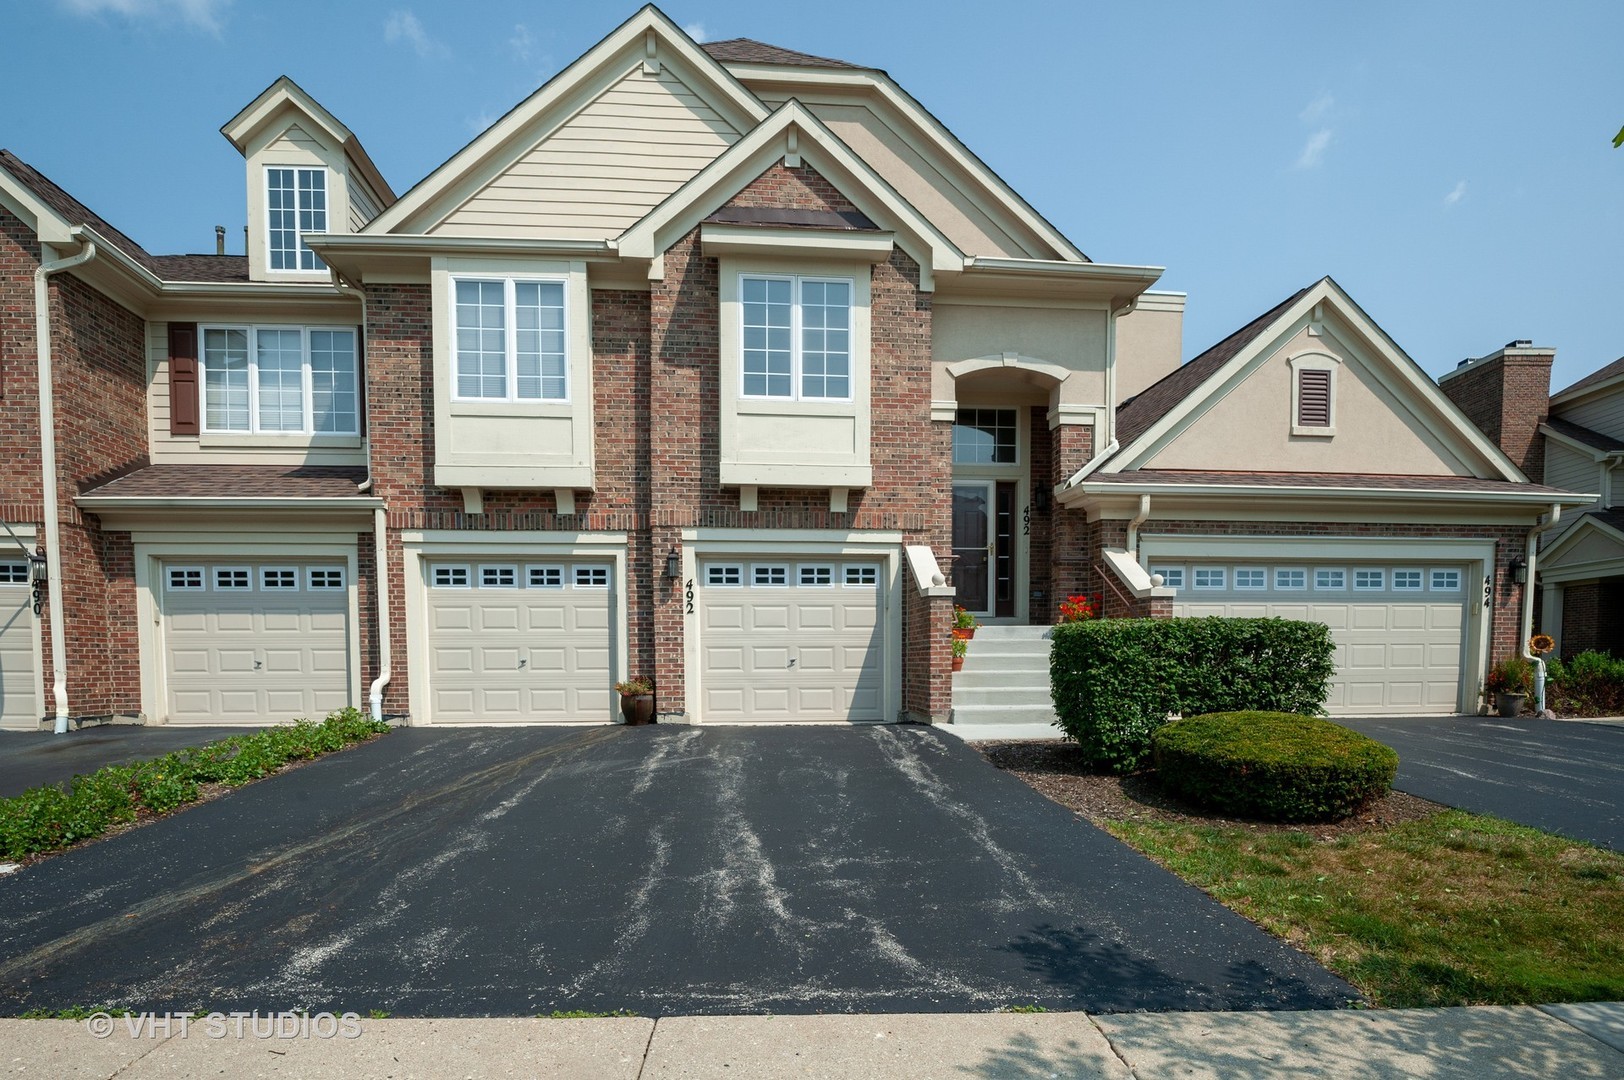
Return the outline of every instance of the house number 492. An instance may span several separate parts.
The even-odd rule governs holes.
[[[684,597],[684,610],[685,614],[690,614],[694,613],[694,579],[687,579],[685,586]]]

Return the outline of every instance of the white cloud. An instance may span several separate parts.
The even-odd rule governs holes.
[[[521,61],[528,61],[532,54],[534,43],[534,36],[524,24],[515,24],[512,35],[508,38],[508,45],[517,59]]]
[[[398,10],[391,12],[385,24],[385,38],[388,43],[406,42],[422,57],[428,57],[444,51],[442,46],[430,37],[417,16],[409,10]]]
[[[86,17],[114,15],[130,20],[148,20],[167,21],[177,19],[191,27],[219,36],[223,28],[222,16],[234,0],[58,0],[62,8],[71,14]]]
[[[1452,207],[1461,201],[1465,196],[1467,189],[1467,182],[1461,179],[1448,194],[1444,197],[1443,202],[1446,207]]]
[[[1332,129],[1324,128],[1311,135],[1304,146],[1296,162],[1296,168],[1305,169],[1315,168],[1320,164],[1326,150],[1332,140]]]
[[[1307,105],[1299,115],[1303,122],[1311,124],[1319,122],[1328,114],[1335,104],[1335,99],[1331,93],[1327,92],[1321,94]]]
[[[703,23],[696,22],[685,24],[682,28],[684,32],[697,43],[702,43],[707,40],[707,36],[705,27]]]

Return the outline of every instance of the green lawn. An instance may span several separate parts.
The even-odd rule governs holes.
[[[1109,831],[1225,904],[1312,955],[1383,1007],[1624,1000],[1624,856],[1499,820],[1450,810],[1424,819],[1322,842],[1306,831],[1259,833],[1247,829],[1155,821],[1101,821]]]

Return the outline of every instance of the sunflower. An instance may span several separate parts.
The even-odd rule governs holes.
[[[1535,654],[1542,656],[1553,651],[1555,647],[1554,639],[1550,636],[1545,634],[1535,634],[1529,641],[1529,650]]]

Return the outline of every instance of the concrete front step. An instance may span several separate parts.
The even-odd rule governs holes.
[[[1018,724],[1049,724],[1056,718],[1051,705],[992,705],[984,704],[960,706],[955,704],[953,711],[954,723],[985,725]]]
[[[1052,695],[1048,685],[1016,687],[997,687],[985,688],[967,687],[955,682],[952,697],[954,709],[970,706],[991,705],[1022,706],[1026,705],[1047,707],[1052,705]]]
[[[1004,687],[1015,688],[1041,687],[1047,692],[1050,682],[1050,672],[1047,666],[1029,668],[1001,665],[977,668],[967,663],[964,668],[953,676],[954,690]]]
[[[1050,642],[1044,639],[991,636],[986,636],[985,631],[979,631],[975,637],[968,642],[968,655],[1024,656],[1041,657],[1046,661],[1050,653]]]
[[[984,624],[975,631],[978,640],[984,635],[988,638],[1035,640],[1047,640],[1052,627],[1047,626],[1015,625],[1002,624],[994,625]]]

